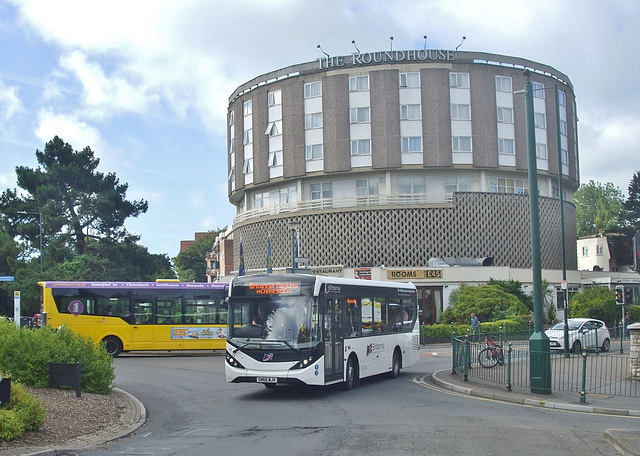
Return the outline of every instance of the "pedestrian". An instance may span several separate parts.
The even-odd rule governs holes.
[[[625,337],[628,338],[629,338],[630,335],[628,327],[632,322],[632,318],[629,311],[628,313],[627,311],[625,318],[624,325],[624,329]]]
[[[472,330],[473,340],[477,341],[478,339],[478,334],[480,323],[475,313],[471,312],[471,324]]]

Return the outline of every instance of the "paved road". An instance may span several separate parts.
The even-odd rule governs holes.
[[[352,391],[344,392],[336,388],[279,388],[269,391],[261,385],[247,384],[231,385],[224,381],[224,356],[127,355],[116,359],[116,386],[131,393],[143,402],[147,410],[147,422],[129,437],[80,453],[84,456],[125,455],[170,455],[209,456],[213,454],[264,455],[312,454],[317,455],[387,455],[397,452],[420,455],[529,455],[533,453],[573,455],[595,454],[606,455],[618,454],[603,438],[604,429],[639,427],[639,419],[568,412],[510,404],[443,391],[431,383],[421,381],[431,373],[449,368],[451,364],[450,347],[442,346],[423,350],[420,361],[396,379],[378,378],[366,381]]]

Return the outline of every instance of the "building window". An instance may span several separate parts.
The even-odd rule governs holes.
[[[322,113],[320,112],[321,113],[316,113],[306,114],[305,117],[305,129],[309,129],[320,128],[322,127]]]
[[[398,178],[398,186],[399,194],[422,194],[426,193],[425,176],[405,176]]]
[[[599,244],[600,245],[596,245],[596,255],[600,256],[604,255],[604,246]]]
[[[450,88],[469,88],[469,73],[450,73]]]
[[[309,145],[305,146],[305,157],[307,161],[312,160],[316,160],[323,159],[323,144],[315,144],[313,145]]]
[[[462,104],[451,104],[451,120],[470,120],[470,105]]]
[[[453,152],[471,152],[471,137],[452,137],[452,148]]]
[[[404,153],[409,153],[422,152],[422,137],[401,137],[401,151]]]
[[[558,97],[558,101],[559,105],[564,106],[566,106],[566,99],[565,92],[560,90],[558,90],[557,93]]]
[[[228,176],[228,180],[233,180],[235,177],[235,166],[232,166]]]
[[[282,91],[279,90],[275,91],[270,91],[267,93],[268,99],[268,105],[269,107],[278,105],[282,104],[281,97],[281,92]]]
[[[582,249],[582,256],[584,257],[588,257],[589,255],[589,247],[587,246],[583,246]]]
[[[409,73],[399,73],[400,81],[400,87],[407,88],[411,88],[420,87],[420,76],[419,72],[413,72]]]
[[[291,186],[289,187],[281,188],[279,191],[279,199],[280,197],[279,203],[281,204],[292,203],[296,202],[296,188],[295,186]]]
[[[236,146],[235,145],[235,140],[231,140],[230,145],[229,154],[232,155],[235,153]]]
[[[401,113],[401,117],[400,115],[401,120],[421,120],[421,104],[411,104],[409,105],[400,105]]]
[[[543,129],[546,129],[546,115],[543,113],[536,112],[535,115],[535,127]]]
[[[351,140],[351,155],[371,155],[370,139],[361,139],[359,140]]]
[[[528,193],[528,180],[514,179],[492,177],[489,181],[489,191],[496,193],[508,193],[523,194]]]
[[[322,96],[322,85],[321,81],[316,81],[318,82],[313,82],[304,84],[304,98],[309,98],[318,97]]]
[[[515,153],[514,146],[514,140],[512,139],[507,139],[499,138],[498,141],[499,149],[499,153],[501,154],[505,154],[512,155]]]
[[[562,164],[567,165],[568,165],[568,150],[564,149],[561,149],[561,156]]]
[[[507,123],[513,123],[513,108],[505,107],[497,107],[497,118],[498,122]]]
[[[542,143],[536,143],[536,150],[537,158],[543,159],[547,159],[548,158],[547,151],[547,145]]]
[[[243,115],[246,116],[252,114],[252,100],[248,100],[243,103]]]
[[[359,107],[357,108],[350,108],[350,123],[365,123],[370,122],[370,107]]]
[[[363,76],[357,76],[349,78],[349,91],[365,91],[369,90],[369,75]]]
[[[255,209],[265,207],[269,205],[269,194],[270,193],[267,192],[263,193],[259,193],[254,195],[254,207]]]
[[[369,179],[356,179],[356,196],[370,196],[379,194],[379,178],[371,178]]]
[[[233,111],[232,110],[229,114],[229,126],[233,126],[235,122],[235,112]]]
[[[253,170],[252,163],[253,159],[252,158],[248,158],[244,160],[243,165],[243,172],[244,174],[248,174],[252,173],[252,168]]]
[[[563,120],[560,120],[560,130],[561,134],[566,135],[567,135],[567,122]]]
[[[541,98],[545,98],[545,97],[544,85],[540,83],[534,82],[532,82],[533,96],[536,97]]]
[[[270,122],[267,126],[265,133],[268,136],[277,136],[281,134],[280,128],[279,126],[280,122]]]
[[[311,193],[311,200],[315,200],[327,198],[332,198],[332,182],[323,182],[321,183],[315,183],[310,185]]]
[[[445,192],[450,193],[464,191],[471,191],[471,176],[453,176],[445,176]]]
[[[248,129],[250,130],[245,130],[243,136],[243,144],[249,144],[253,142],[252,137],[252,129]]]
[[[280,151],[275,151],[269,152],[268,162],[268,166],[272,167],[275,166],[279,166],[283,164],[282,155],[283,154],[282,150],[278,150]]]
[[[496,86],[496,91],[503,92],[512,92],[512,81],[511,77],[500,76],[496,76],[495,78]]]

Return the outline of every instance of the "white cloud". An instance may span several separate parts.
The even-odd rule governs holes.
[[[18,88],[14,86],[8,87],[4,86],[0,80],[0,131],[4,130],[8,124],[17,113],[24,112],[24,107],[18,96]]]

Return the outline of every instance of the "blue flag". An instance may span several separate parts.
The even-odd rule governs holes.
[[[239,267],[238,270],[238,275],[240,276],[244,276],[245,274],[245,263],[244,258],[243,247],[242,238],[240,241]]]
[[[266,261],[267,267],[267,273],[272,273],[272,262],[271,243],[271,239],[269,234],[268,238],[267,251],[267,257]]]

